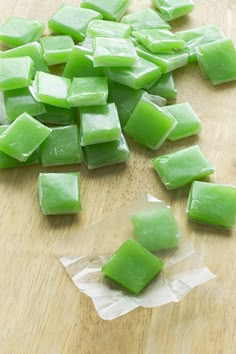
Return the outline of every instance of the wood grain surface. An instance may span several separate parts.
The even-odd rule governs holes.
[[[202,79],[197,65],[193,64],[175,72],[178,94],[177,102],[189,101],[202,120],[203,129],[199,138],[190,138],[171,143],[165,143],[158,152],[152,152],[128,139],[131,151],[131,158],[127,167],[121,165],[90,172],[83,166],[74,166],[43,169],[39,166],[0,171],[0,354],[59,354],[63,353],[92,354],[236,354],[236,236],[234,232],[230,233],[188,222],[185,213],[186,203],[189,187],[174,192],[166,191],[151,167],[150,159],[155,156],[199,143],[203,151],[215,167],[217,171],[209,180],[219,183],[236,184],[236,84],[232,83],[215,87]],[[138,309],[129,314],[110,322],[101,320],[98,316],[90,299],[78,291],[52,252],[53,243],[59,239],[65,238],[110,212],[136,198],[146,192],[151,193],[172,206],[182,228],[194,244],[201,255],[203,262],[217,275],[216,279],[194,290],[178,304],[171,304],[154,309]],[[37,183],[38,174],[43,171],[80,171],[83,212],[78,216],[61,216],[49,217],[43,216],[39,209]],[[195,0],[196,9],[190,16],[173,22],[173,30],[181,30],[209,24],[216,24],[236,43],[236,2],[231,0]],[[46,21],[62,3],[67,3],[79,5],[79,1],[68,0],[0,0],[0,24],[9,16],[14,15]],[[146,8],[150,5],[149,1],[134,0],[129,11]]]

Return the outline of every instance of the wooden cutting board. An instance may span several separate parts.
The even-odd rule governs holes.
[[[151,167],[150,159],[155,156],[199,143],[205,154],[216,168],[216,172],[209,180],[219,183],[236,184],[236,84],[232,83],[214,88],[201,77],[198,66],[194,64],[175,72],[178,94],[177,102],[189,101],[202,120],[203,129],[199,138],[188,138],[175,143],[167,143],[156,153],[128,140],[131,151],[131,158],[127,167],[121,166],[110,167],[91,172],[82,166],[61,167],[44,169],[39,166],[0,171],[0,354],[59,354],[63,353],[92,354],[236,354],[235,326],[236,312],[236,237],[219,230],[189,223],[185,215],[186,201],[189,187],[173,192],[166,191]],[[217,275],[216,279],[194,290],[179,304],[171,304],[154,309],[138,309],[129,314],[111,322],[104,321],[99,318],[90,299],[76,289],[52,252],[52,246],[55,240],[67,237],[111,211],[136,198],[147,191],[172,206],[182,228],[201,254],[203,262]],[[37,180],[39,172],[46,171],[81,171],[81,188],[83,211],[80,216],[64,216],[46,217],[41,214],[38,202]],[[209,24],[216,24],[236,43],[236,5],[234,1],[195,0],[196,10],[186,18],[173,22],[173,30],[182,30]],[[79,1],[67,0],[10,0],[6,2],[0,1],[0,23],[12,15],[47,21],[62,3],[79,4]],[[129,10],[134,11],[149,7],[149,1],[134,0]]]

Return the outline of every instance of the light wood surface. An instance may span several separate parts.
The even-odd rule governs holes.
[[[74,166],[43,169],[39,166],[0,171],[0,354],[57,354],[66,353],[89,354],[236,354],[235,322],[236,318],[236,235],[188,222],[185,214],[186,200],[189,188],[185,188],[174,192],[167,192],[150,166],[150,159],[155,156],[199,143],[203,151],[216,168],[216,173],[209,179],[218,183],[236,184],[236,84],[232,83],[214,88],[201,77],[198,66],[194,64],[175,72],[178,94],[177,102],[189,101],[202,120],[203,129],[199,138],[188,138],[175,143],[167,143],[156,153],[128,140],[131,150],[131,158],[127,167],[121,166],[106,168],[91,172],[82,166]],[[171,304],[154,309],[138,309],[129,314],[110,322],[101,320],[98,316],[90,299],[77,290],[52,252],[53,243],[59,239],[65,238],[111,211],[136,198],[146,191],[165,201],[172,206],[182,228],[200,252],[203,262],[217,275],[216,279],[196,289],[177,304]],[[77,171],[81,172],[81,188],[83,211],[79,216],[46,217],[41,214],[38,201],[37,178],[40,171]],[[236,3],[231,0],[195,0],[196,10],[188,17],[177,21],[172,25],[175,31],[208,24],[216,24],[236,43]],[[9,15],[14,15],[46,21],[62,3],[79,4],[79,1],[45,0],[0,0],[0,20],[1,24]],[[130,10],[138,10],[149,6],[149,1],[134,0]]]

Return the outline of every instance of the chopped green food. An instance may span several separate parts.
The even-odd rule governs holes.
[[[161,68],[156,65],[140,57],[133,66],[128,68],[117,67],[109,68],[107,70],[107,74],[110,79],[121,84],[128,86],[134,89],[138,89],[142,88],[151,87],[161,75]]]
[[[129,135],[133,137],[135,140],[149,148],[155,150],[159,148],[167,138],[170,133],[174,128],[177,122],[170,114],[166,112],[161,108],[146,98],[148,97],[143,96],[138,103],[135,108],[132,114],[124,128],[125,132]]]
[[[125,288],[127,290],[134,294],[138,295],[151,280],[160,272],[163,265],[162,261],[151,253],[146,249],[131,239],[127,239],[120,247],[112,256],[102,268],[102,272],[108,277]]]
[[[81,5],[81,7],[91,9],[99,12],[105,20],[114,21],[119,21],[123,15],[124,15],[128,8],[130,4],[131,0],[113,0],[108,2],[107,0],[82,0]]]
[[[116,140],[120,140],[121,130],[118,114],[114,102],[106,105],[101,106],[85,107],[80,108],[80,116],[81,138],[81,145],[83,146],[102,143]]]
[[[150,94],[157,95],[158,95],[164,98],[169,99],[176,98],[177,94],[177,92],[174,80],[172,73],[166,73],[168,74],[163,74],[154,84],[151,88],[146,91]]]
[[[74,108],[65,108],[53,106],[45,104],[45,106],[46,112],[37,116],[36,119],[42,123],[46,124],[59,125],[68,125],[73,124],[75,123],[76,109]]]
[[[22,88],[20,89],[5,91],[4,95],[5,97],[5,106],[8,119],[9,123],[13,122],[16,118],[25,112],[34,117],[35,116],[42,114],[46,112],[46,109],[44,104],[36,101],[33,97],[29,89],[27,88]]]
[[[152,162],[155,170],[158,174],[165,187],[170,190],[185,186],[195,180],[201,179],[215,172],[211,164],[206,158],[203,154],[198,145],[194,146],[155,158]]]
[[[66,63],[68,59],[73,47],[74,47],[74,43],[71,37],[66,35],[64,36],[55,36],[45,37],[41,38],[40,42],[42,47],[43,55],[44,58],[46,62],[49,66],[59,64]]]
[[[0,90],[6,91],[7,90],[12,90],[20,88],[27,87],[30,85],[33,74],[33,60],[29,57],[20,57],[16,58],[0,58]]]
[[[22,162],[26,161],[46,138],[51,133],[51,129],[43,125],[39,122],[26,113],[24,113],[16,119],[0,136],[0,151]]]
[[[231,185],[217,184],[201,182],[194,182],[191,188],[187,204],[187,213],[190,220],[201,223],[223,228],[227,229],[231,229],[234,227],[236,215],[236,187]]]
[[[72,164],[76,164],[82,162],[82,153],[80,145],[80,137],[79,130],[77,125],[71,125],[69,126],[52,128],[51,134],[44,141],[40,146],[39,150],[40,160],[44,167],[51,166]]]
[[[194,9],[194,5],[192,1],[190,0],[152,0],[153,5],[158,9],[165,20],[170,21],[188,14]]]
[[[87,30],[87,36],[90,37],[102,37],[121,38],[128,38],[131,33],[131,29],[129,25],[127,24],[108,21],[100,20],[95,20],[91,22],[90,23]]]
[[[74,40],[79,41],[84,40],[86,33],[88,25],[92,20],[98,19],[102,19],[102,16],[97,12],[92,10],[86,9],[82,9],[75,6],[69,5],[62,5],[59,9],[48,22],[49,29],[56,33],[71,36]]]
[[[127,15],[122,18],[120,22],[128,24],[131,26],[132,30],[140,30],[147,29],[152,28],[150,29],[156,28],[169,29],[171,28],[169,24],[163,20],[161,16],[154,10],[150,8],[149,8],[133,13]]]
[[[26,57],[30,57],[32,60],[34,64],[34,70],[36,71],[40,71],[49,72],[49,70],[43,57],[43,54],[41,46],[38,42],[33,42],[25,45],[21,46],[15,48],[0,52],[0,58],[9,58]]]
[[[185,45],[185,41],[180,38],[179,38],[171,32],[165,29],[140,29],[142,30],[134,31],[133,34],[138,40],[143,45],[152,52],[155,53],[172,53],[174,48],[175,49],[182,49]]]
[[[206,44],[197,47],[197,59],[200,67],[204,75],[210,80],[213,85],[216,85],[236,80],[236,51],[234,46],[232,40],[228,39],[222,39]]]
[[[94,169],[106,166],[108,166],[120,163],[124,163],[128,161],[129,157],[129,148],[122,133],[119,140],[103,143],[93,145],[83,146],[84,157],[84,161],[89,169]]]
[[[133,44],[130,39],[122,38],[95,37],[93,40],[94,56],[94,66],[97,67],[101,66],[110,67],[126,67],[133,66],[137,60],[137,55]]]
[[[137,212],[131,216],[131,219],[137,241],[139,243],[144,247],[150,251],[164,250],[177,247],[179,242],[179,237],[177,224],[171,208],[164,206],[165,207],[154,208],[156,209],[145,210]]]
[[[77,213],[81,211],[80,186],[79,180],[80,174],[75,172],[70,173],[40,173],[38,182],[39,186],[39,199],[41,208],[44,215],[71,214]]]
[[[104,105],[107,103],[108,91],[107,77],[82,77],[80,78],[75,78],[73,79],[71,87],[69,91],[68,100],[70,106],[76,106],[80,107],[85,106],[93,106]]]
[[[68,108],[70,107],[67,99],[71,83],[70,79],[42,72],[37,72],[35,78],[33,85],[33,89],[34,95],[37,101],[42,102],[46,104],[57,106],[57,107]]]
[[[25,19],[17,17],[12,16],[7,19],[5,23],[0,26],[0,40],[4,42],[8,47],[14,47],[21,46],[28,43],[33,42],[38,40],[43,33],[45,28],[44,23],[35,20]]]
[[[179,104],[171,105],[165,107],[164,110],[165,110],[171,114],[176,120],[177,124],[174,129],[170,134],[168,137],[169,140],[173,141],[194,135],[196,135],[200,133],[201,129],[201,121],[193,110],[189,103],[183,103]]]

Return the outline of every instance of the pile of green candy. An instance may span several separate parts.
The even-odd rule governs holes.
[[[157,150],[167,139],[173,141],[197,134],[201,131],[201,121],[188,103],[166,105],[167,100],[176,98],[177,92],[172,71],[197,60],[203,76],[214,85],[236,80],[236,53],[233,43],[215,26],[211,25],[175,33],[171,32],[170,21],[188,14],[195,8],[191,0],[152,0],[155,9],[148,8],[139,12],[125,15],[131,0],[82,0],[80,7],[64,5],[48,20],[48,27],[55,35],[42,37],[46,25],[38,21],[12,17],[0,26],[0,39],[9,49],[0,52],[0,94],[4,96],[4,107],[8,122],[0,127],[0,169],[36,164],[40,162],[44,167],[71,164],[85,163],[89,169],[127,162],[129,157],[129,149],[125,138],[126,134],[149,149]],[[225,228],[233,228],[236,211],[236,188],[232,186],[216,185],[195,181],[213,173],[214,169],[198,145],[155,158],[152,165],[167,189],[176,189],[194,181],[189,197],[187,214],[191,220]],[[81,210],[79,183],[79,173],[46,173],[39,176],[40,205],[44,214],[56,214],[75,213]],[[64,65],[62,75],[51,74],[51,67],[57,64]]]

